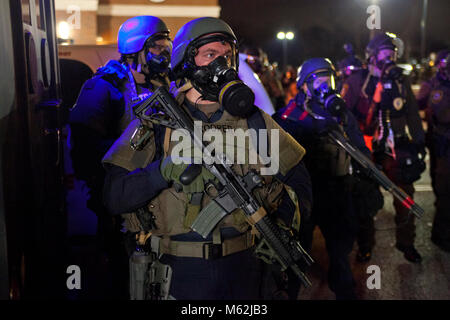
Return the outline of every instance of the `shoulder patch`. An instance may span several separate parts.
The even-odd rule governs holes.
[[[442,100],[443,96],[443,91],[441,90],[434,90],[433,92],[432,90],[430,97],[431,95],[431,101],[433,104],[437,104]]]
[[[116,76],[119,80],[122,80],[126,78],[128,74],[127,75],[127,71],[124,68],[119,62],[114,60],[110,60],[105,66],[101,67],[97,70],[95,75],[112,75]]]
[[[403,108],[404,104],[404,99],[402,97],[398,97],[393,100],[393,105],[396,110],[399,111]]]

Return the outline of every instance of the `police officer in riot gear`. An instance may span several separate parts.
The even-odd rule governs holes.
[[[111,218],[103,204],[102,193],[105,175],[101,160],[106,152],[133,118],[131,106],[147,96],[155,88],[162,85],[168,85],[168,69],[170,61],[171,43],[169,36],[169,30],[161,19],[151,16],[139,16],[127,20],[121,26],[118,33],[118,50],[121,56],[119,61],[111,60],[103,67],[99,68],[93,77],[84,84],[73,108],[70,113],[71,147],[71,156],[75,174],[78,179],[85,181],[89,191],[89,197],[87,205],[98,217],[97,232],[101,245],[107,253],[108,258],[112,260],[113,268],[117,266],[117,260],[123,260],[119,248],[121,223],[119,218]],[[114,276],[115,281],[120,277]]]
[[[374,135],[373,144],[374,159],[382,168],[389,178],[412,197],[414,192],[413,182],[418,180],[425,167],[424,159],[425,155],[425,139],[417,104],[408,79],[402,73],[402,69],[396,65],[397,56],[401,54],[403,46],[401,40],[391,33],[380,33],[373,38],[366,47],[366,56],[369,70],[364,78],[363,74],[350,76],[343,85],[343,96],[351,110],[357,114],[360,122],[360,126],[365,134]],[[398,200],[394,200],[396,215],[395,219],[397,227],[396,232],[397,248],[404,253],[405,258],[409,261],[417,263],[422,259],[414,246],[415,232],[414,217],[409,215],[407,210]],[[370,229],[374,229],[372,218],[369,218]]]
[[[129,143],[130,137],[139,124],[134,120],[105,156],[103,160],[107,173],[105,188],[105,201],[113,214],[132,212],[137,208],[146,206],[155,226],[146,227],[141,215],[127,214],[125,225],[130,234],[151,231],[151,238],[160,244],[153,249],[162,252],[160,263],[172,270],[169,292],[174,299],[256,299],[261,297],[261,262],[253,256],[254,236],[240,210],[235,210],[221,221],[205,239],[191,227],[201,213],[209,208],[211,189],[205,190],[205,183],[215,177],[204,168],[188,185],[181,184],[180,177],[189,165],[173,163],[173,153],[176,141],[171,140],[172,130],[157,124],[151,124],[155,134],[141,150],[132,150]],[[284,169],[268,180],[266,195],[261,198],[269,202],[278,199],[270,212],[281,217],[279,221],[289,228],[297,219],[298,207],[303,214],[307,214],[310,201],[310,183],[308,174],[301,160],[304,150],[267,115],[253,105],[254,96],[251,90],[237,78],[238,62],[238,49],[236,37],[230,26],[220,19],[206,17],[193,20],[184,25],[174,38],[174,48],[171,58],[175,81],[172,88],[177,101],[195,121],[200,121],[203,129],[214,128],[223,132],[230,129],[279,129],[280,167]],[[235,164],[236,174],[243,175],[252,168],[248,164]]]
[[[357,227],[356,219],[353,208],[351,194],[353,179],[351,173],[350,157],[341,149],[330,140],[326,134],[330,130],[337,130],[345,132],[353,144],[368,156],[370,153],[365,144],[354,117],[346,108],[345,104],[337,92],[335,87],[336,75],[334,67],[328,58],[313,58],[304,62],[299,70],[298,81],[299,94],[284,108],[280,110],[274,115],[274,119],[299,142],[307,147],[308,152],[305,157],[305,164],[311,175],[314,199],[311,219],[302,222],[301,242],[307,250],[311,249],[313,229],[317,224],[323,233],[330,262],[328,274],[328,283],[330,288],[336,295],[336,299],[355,299],[354,282],[348,257],[352,249]]]
[[[430,159],[429,158],[430,166],[430,175],[434,192],[435,190],[434,184],[435,178],[435,174],[436,160],[434,148],[433,137],[433,121],[431,115],[431,110],[428,106],[430,95],[433,90],[433,88],[437,86],[441,83],[447,83],[447,78],[445,68],[447,55],[450,54],[450,50],[445,49],[438,52],[435,57],[434,64],[436,71],[435,76],[426,81],[422,83],[419,91],[416,97],[418,105],[420,110],[424,110],[426,114],[425,119],[427,123],[426,140],[426,144],[429,151]]]
[[[420,107],[426,111],[426,118],[428,126],[427,135],[427,146],[430,152],[430,173],[432,180],[433,189],[436,197],[435,206],[436,210],[433,224],[431,240],[440,248],[445,251],[450,251],[450,239],[449,235],[450,225],[450,188],[449,184],[450,178],[450,77],[450,50],[443,50],[437,53],[435,64],[437,71],[436,75],[431,79],[423,83],[419,92],[417,99]]]
[[[353,201],[356,214],[358,219],[359,225],[357,236],[358,250],[356,257],[357,262],[367,262],[371,259],[372,253],[371,251],[375,243],[375,231],[372,217],[374,217],[384,204],[382,195],[378,188],[372,188],[370,191],[364,188],[365,182],[359,177],[355,175],[355,184],[353,190]],[[354,74],[353,78],[365,78],[368,72],[363,63],[355,54],[352,45],[348,43],[343,46],[348,56],[338,62],[339,74],[339,82],[338,89],[342,96],[347,98],[348,85],[346,82],[349,77]],[[361,131],[364,130],[365,118],[365,113],[353,108],[352,111],[354,116],[359,120],[358,123]],[[370,151],[372,143],[371,144],[372,137],[367,135],[363,137]]]
[[[345,51],[347,52],[347,56],[343,59],[339,61],[337,65],[338,69],[339,80],[338,89],[339,93],[342,89],[342,84],[352,73],[359,72],[363,69],[363,64],[361,60],[357,57],[354,51],[353,47],[351,43],[346,43],[344,46]]]

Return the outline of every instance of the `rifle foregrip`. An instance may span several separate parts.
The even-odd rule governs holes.
[[[264,217],[254,225],[260,233],[277,255],[278,258],[285,267],[290,268],[300,279],[306,287],[310,287],[311,283],[300,269],[299,265],[296,263],[299,259],[307,259],[291,245],[289,237],[280,227],[273,222],[269,216]]]

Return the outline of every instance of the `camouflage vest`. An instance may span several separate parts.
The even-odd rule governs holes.
[[[183,192],[177,192],[173,187],[164,190],[157,196],[149,202],[148,207],[155,217],[157,230],[153,230],[153,234],[160,236],[171,236],[186,233],[192,231],[189,227],[196,215],[189,211],[190,205],[190,195]],[[130,171],[147,166],[154,158],[156,147],[154,138],[150,140],[143,150],[139,151],[132,150],[129,146],[129,139],[139,124],[137,119],[130,124],[122,135],[104,157],[103,162],[118,165]],[[306,151],[268,115],[261,111],[268,133],[268,145],[270,150],[271,142],[271,129],[278,129],[279,135],[278,143],[279,149],[279,172],[284,175],[300,161]],[[270,213],[279,205],[281,193],[285,188],[292,200],[297,203],[295,192],[280,182],[272,176],[263,176],[266,183],[264,187],[256,191],[255,195]],[[225,111],[220,120],[214,123],[202,123],[203,130],[216,128],[220,130],[233,129],[248,130],[247,119],[233,117]],[[248,230],[249,225],[242,211],[236,210],[231,214],[226,216],[221,223],[222,227],[230,226],[241,232]],[[132,232],[137,232],[143,229],[135,214],[124,214],[126,229]],[[256,164],[243,163],[233,165],[233,170],[240,175],[245,175],[251,168],[259,172],[262,166],[260,163]],[[166,134],[164,146],[164,152],[169,155],[178,141],[170,141],[169,137],[173,135],[173,131],[166,129]],[[293,220],[293,227],[298,229],[300,222],[300,214],[298,206]],[[211,199],[205,192],[201,202],[202,208],[208,204]],[[243,151],[248,153],[252,146],[248,146]],[[224,139],[224,144],[230,143]],[[224,150],[228,150],[225,146]]]

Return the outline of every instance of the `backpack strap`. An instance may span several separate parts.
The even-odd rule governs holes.
[[[260,110],[256,110],[247,120],[248,128],[256,130],[257,133],[256,136],[257,137],[255,149],[259,155],[260,151],[260,145],[258,129],[266,129],[266,124]],[[268,147],[268,139],[266,139],[266,146],[265,150],[269,150]]]

